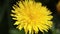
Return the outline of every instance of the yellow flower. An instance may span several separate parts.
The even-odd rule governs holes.
[[[11,11],[16,14],[11,14],[11,16],[17,17],[12,19],[17,20],[14,24],[15,25],[19,25],[16,27],[20,30],[22,30],[23,27],[25,32],[27,34],[28,34],[29,31],[29,34],[33,34],[33,33],[37,34],[39,30],[42,32],[46,31],[47,33],[48,31],[48,29],[52,27],[52,21],[51,20],[53,16],[50,14],[53,13],[49,11],[51,10],[49,10],[44,6],[41,5],[43,4],[33,1],[23,1],[23,4],[20,0],[18,4],[17,2],[18,6],[16,5],[13,6],[13,9],[15,9]]]

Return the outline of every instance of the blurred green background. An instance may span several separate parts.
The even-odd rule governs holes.
[[[10,16],[12,8],[13,5],[16,4],[17,1],[20,1],[18,0],[0,0],[0,34],[24,34],[25,33],[24,30],[21,30],[21,31],[17,29],[16,28],[17,24],[16,26],[13,25],[15,21],[11,19],[13,18]],[[57,16],[56,5],[57,4],[59,0],[35,0],[36,2],[40,2],[44,5],[42,6],[47,6],[47,8],[51,10],[53,13],[51,14],[55,17],[52,19],[53,23],[53,27],[49,30],[48,31],[48,32],[43,33],[45,34],[60,34],[60,16],[58,14]],[[42,32],[38,31],[40,32],[37,34],[42,34]]]

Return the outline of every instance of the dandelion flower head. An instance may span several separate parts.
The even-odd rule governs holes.
[[[52,26],[52,21],[51,20],[53,16],[51,14],[53,13],[49,11],[51,10],[49,10],[44,6],[42,6],[42,3],[33,1],[31,0],[27,1],[23,1],[22,3],[20,0],[18,4],[17,2],[18,6],[16,5],[13,6],[13,9],[15,9],[11,11],[16,14],[11,14],[11,16],[17,17],[12,19],[17,20],[14,24],[15,25],[19,25],[16,27],[20,30],[24,29],[25,33],[28,34],[29,31],[29,34],[33,34],[33,33],[37,34],[39,30],[42,32],[46,31],[47,33],[49,28],[50,29]]]

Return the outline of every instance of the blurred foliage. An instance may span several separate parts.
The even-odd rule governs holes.
[[[0,34],[24,34],[24,30],[21,30],[21,31],[15,28],[17,27],[13,25],[15,21],[11,19],[13,17],[10,16],[12,7],[15,3],[16,5],[16,2],[19,0],[0,0]],[[56,17],[54,13],[55,13],[55,4],[56,4],[58,0],[37,0],[35,1],[40,2],[44,5],[48,7],[46,8],[49,8],[53,13],[54,18],[53,19],[54,24],[52,28],[53,29],[51,29],[47,32],[44,33],[47,34],[60,34],[60,27],[59,29],[60,25],[59,27],[56,26],[59,24],[60,24],[60,23],[59,23],[57,24],[55,23],[59,22],[60,22],[59,20],[60,20],[59,18],[58,20]],[[39,34],[43,34],[40,32],[39,30]]]

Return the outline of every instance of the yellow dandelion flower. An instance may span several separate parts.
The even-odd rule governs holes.
[[[42,32],[46,31],[47,33],[48,31],[48,29],[52,27],[52,21],[51,20],[53,16],[50,14],[53,13],[49,11],[51,10],[49,10],[44,6],[42,6],[42,3],[40,3],[33,1],[23,1],[23,4],[20,0],[19,3],[16,3],[20,6],[19,7],[16,5],[13,6],[13,9],[15,9],[11,11],[16,14],[11,14],[11,16],[17,17],[12,19],[17,20],[14,24],[15,25],[19,25],[16,27],[20,30],[22,30],[23,27],[25,32],[27,34],[29,31],[29,34],[33,34],[33,33],[37,34],[39,30]]]

